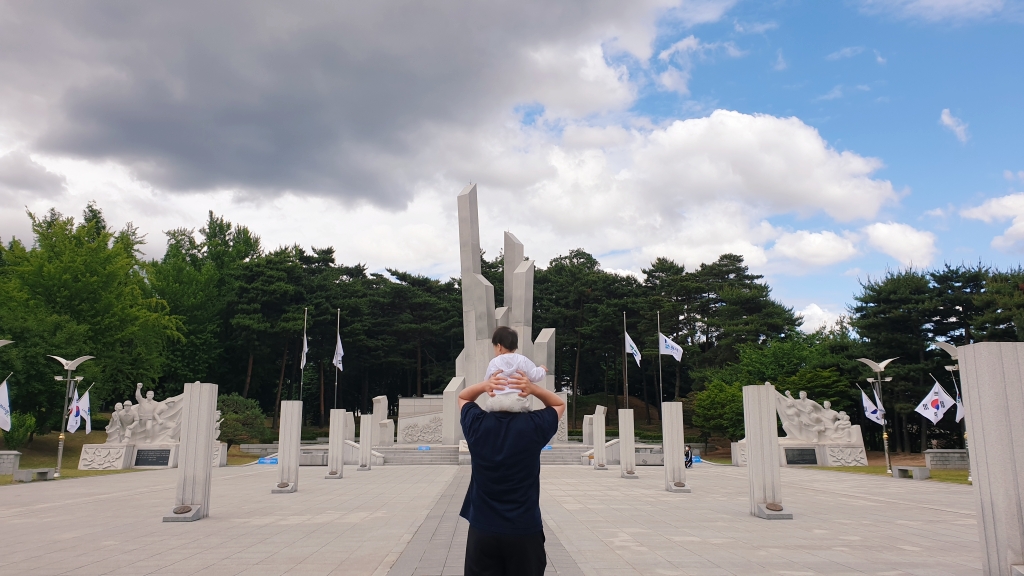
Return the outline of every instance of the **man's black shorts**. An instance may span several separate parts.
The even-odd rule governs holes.
[[[465,576],[542,576],[546,567],[545,539],[543,531],[527,535],[510,535],[493,533],[477,530],[469,526],[464,569]]]

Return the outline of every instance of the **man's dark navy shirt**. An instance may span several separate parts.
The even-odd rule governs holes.
[[[557,431],[558,419],[554,408],[548,407],[541,410],[520,413],[483,411],[476,402],[468,402],[461,411],[461,425],[471,453],[472,477],[460,515],[468,520],[474,529],[503,534],[533,534],[543,530],[539,505],[540,485],[540,452]]]

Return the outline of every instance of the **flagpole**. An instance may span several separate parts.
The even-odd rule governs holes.
[[[626,314],[624,310],[623,315],[623,332],[624,336],[623,343],[623,358],[624,380],[623,391],[624,389],[624,408],[629,409],[628,392],[628,364],[626,358],[626,340],[627,336],[626,329]]]
[[[660,329],[660,309],[657,313],[658,345],[658,356],[659,360],[658,364],[659,372],[659,392],[660,396],[659,403],[659,407],[662,407],[664,397],[663,392],[662,360],[661,339],[662,337]],[[661,412],[661,408],[659,408],[659,415]]]
[[[965,453],[968,458],[968,482],[973,484],[969,458],[969,451],[966,427],[966,415],[964,415],[962,426],[965,449]],[[954,371],[958,370],[958,364],[954,364],[949,371],[953,380],[957,395],[957,399],[958,405],[961,401],[962,403],[960,390],[956,381]]]
[[[308,308],[304,308],[304,318],[303,341],[302,362],[300,366],[300,388],[299,397],[300,401],[302,398],[304,382],[304,370],[306,347],[307,343],[306,340],[307,318],[308,312]]]
[[[335,367],[334,400],[334,409],[337,409],[338,378],[338,368],[336,362],[332,361],[332,365],[336,366]],[[336,337],[336,341],[340,341],[340,309],[337,309]],[[337,355],[337,349],[336,352]]]

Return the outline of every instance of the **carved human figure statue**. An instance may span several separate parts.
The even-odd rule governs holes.
[[[844,442],[856,442],[848,415],[832,410],[830,401],[825,401],[820,405],[808,398],[805,391],[799,391],[799,398],[794,398],[788,389],[785,394],[777,393],[776,400],[777,411],[788,439],[811,443]]]
[[[154,435],[154,428],[162,423],[158,411],[159,403],[154,400],[154,391],[151,390],[147,392],[145,397],[143,397],[141,391],[143,387],[143,383],[137,383],[136,396],[138,403],[138,412],[140,433],[148,440],[152,439]]]
[[[136,413],[130,400],[126,400],[123,404],[123,408],[117,412],[120,423],[122,427],[121,442],[126,442],[130,440],[134,434],[134,431],[138,423]]]
[[[124,435],[125,431],[121,424],[119,413],[123,408],[123,403],[116,403],[113,411],[111,414],[110,422],[105,429],[107,433],[107,438],[105,442],[109,444],[116,443],[122,443],[124,440]]]
[[[218,440],[221,433],[221,423],[223,422],[222,413],[219,409],[215,413],[215,431],[214,440]]]
[[[831,435],[830,440],[836,442],[854,442],[852,427],[849,416],[843,411],[839,411],[837,415],[834,431]]]

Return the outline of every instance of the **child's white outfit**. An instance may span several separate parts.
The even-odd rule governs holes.
[[[507,353],[495,356],[489,363],[484,377],[484,381],[490,379],[492,375],[499,372],[506,377],[510,377],[518,371],[522,371],[530,381],[535,383],[543,380],[547,373],[544,368],[539,367],[526,356],[516,353]],[[502,394],[517,393],[520,391],[510,388],[503,390],[495,390],[494,394]]]

